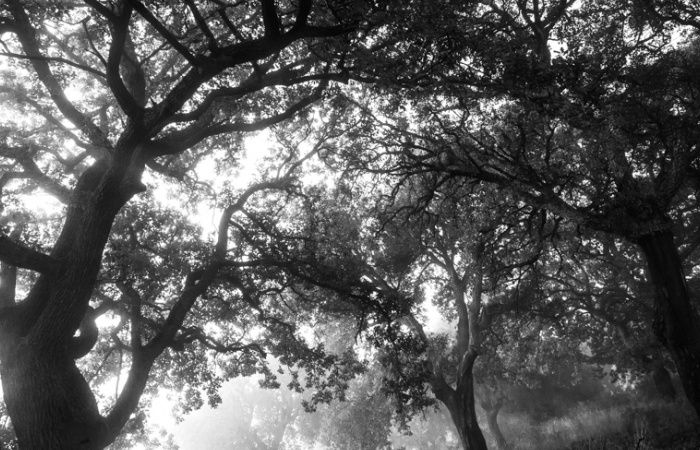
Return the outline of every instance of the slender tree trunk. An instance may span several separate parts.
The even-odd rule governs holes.
[[[447,385],[442,378],[433,382],[433,391],[436,397],[447,407],[460,438],[464,450],[487,450],[485,439],[477,421],[472,369],[477,355],[476,351],[470,349],[464,356],[459,368],[457,385],[454,389]]]
[[[495,409],[487,411],[487,423],[490,431],[495,441],[498,450],[505,450],[508,448],[506,440],[502,433],[498,424],[497,417],[500,410],[500,407]]]
[[[643,236],[637,241],[646,257],[650,275],[655,291],[655,307],[654,330],[657,337],[670,352],[676,364],[685,394],[700,417],[700,320],[690,298],[678,250],[674,242],[673,235],[669,230]]]
[[[487,425],[492,436],[496,444],[497,450],[506,450],[508,447],[507,442],[500,429],[498,422],[498,415],[502,407],[503,403],[501,399],[494,401],[489,399],[480,403],[486,413],[487,419]]]
[[[490,432],[495,441],[498,450],[506,450],[508,447],[507,442],[500,429],[497,418],[500,411],[503,405],[503,398],[493,394],[487,387],[483,398],[480,399],[480,404],[486,413],[487,417],[487,423]]]

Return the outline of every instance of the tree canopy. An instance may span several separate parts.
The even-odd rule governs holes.
[[[150,394],[161,388],[178,392],[188,407],[217,402],[221,383],[238,375],[262,374],[265,386],[279,386],[268,355],[285,365],[293,391],[311,390],[306,409],[345,395],[351,379],[367,367],[353,341],[369,342],[385,369],[384,391],[393,394],[404,420],[438,401],[447,407],[465,449],[487,448],[475,416],[475,396],[487,410],[499,412],[496,384],[505,379],[527,383],[528,371],[545,363],[525,358],[530,338],[550,336],[543,359],[585,354],[666,380],[670,369],[678,372],[686,398],[700,411],[700,321],[697,292],[700,85],[697,77],[700,12],[691,2],[571,0],[434,1],[346,0],[167,1],[87,0],[83,2],[7,0],[0,7],[0,168],[0,367],[5,403],[21,448],[104,449],[125,430],[137,429]],[[453,327],[447,334],[426,333],[424,308],[431,303]],[[315,330],[351,322],[343,345]],[[475,392],[474,379],[493,390]]]

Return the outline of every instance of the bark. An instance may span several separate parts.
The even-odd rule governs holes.
[[[83,174],[75,187],[65,226],[50,256],[60,263],[55,273],[41,275],[24,301],[17,304],[2,320],[0,327],[0,372],[5,400],[21,449],[100,449],[109,444],[108,436],[116,434],[110,432],[107,420],[101,417],[92,391],[75,364],[75,358],[85,355],[95,342],[96,335],[93,322],[86,315],[106,243],[115,217],[125,202],[141,189],[139,180],[141,171],[138,167],[122,167],[105,158],[97,162]],[[79,328],[81,336],[74,336]]]
[[[652,283],[655,291],[655,306],[654,331],[657,337],[670,352],[676,365],[685,394],[700,417],[700,320],[697,312],[693,307],[686,282],[679,253],[670,230],[665,230],[642,236],[637,240],[646,258]]]
[[[436,377],[432,383],[432,390],[438,400],[445,404],[456,427],[464,450],[487,450],[486,442],[477,420],[473,381],[473,368],[477,355],[477,351],[471,350],[465,353],[459,367],[457,384],[455,388],[451,388],[442,377]]]
[[[38,350],[25,342],[16,344],[13,349],[4,349],[0,371],[5,401],[14,426],[20,449],[99,449],[105,446],[106,425],[99,413],[95,399],[87,383],[78,370],[73,361],[65,353],[47,352]]]

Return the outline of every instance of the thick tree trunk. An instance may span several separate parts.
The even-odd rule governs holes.
[[[459,368],[457,385],[455,389],[446,384],[442,378],[433,383],[433,391],[436,397],[445,404],[456,427],[464,450],[487,450],[486,442],[477,420],[472,371],[477,352],[471,349],[464,356]]]
[[[13,423],[20,449],[100,449],[107,445],[104,441],[107,431],[105,423],[99,413],[94,396],[87,383],[78,370],[73,360],[65,354],[47,353],[33,348],[26,342],[18,342],[11,346],[3,345],[1,355],[2,359],[1,372],[4,400]]]
[[[655,291],[655,307],[654,330],[657,337],[670,352],[677,367],[685,394],[700,417],[700,320],[690,298],[680,257],[671,231],[663,231],[643,236],[637,240],[647,260],[650,275]]]
[[[121,208],[135,193],[143,190],[139,181],[140,169],[117,171],[106,158],[97,162],[83,173],[75,187],[64,227],[52,250],[51,257],[60,264],[56,271],[42,274],[31,289],[25,300],[7,309],[0,326],[0,372],[5,400],[21,449],[91,450],[105,448],[119,431],[109,430],[108,420],[100,416],[94,395],[73,360],[87,353],[94,343],[89,337],[88,327],[83,329],[78,339],[74,333],[83,326],[89,303],[100,267],[102,256],[114,219]]]

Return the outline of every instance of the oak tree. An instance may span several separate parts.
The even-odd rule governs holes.
[[[681,2],[583,2],[530,0],[526,1],[490,1],[433,10],[434,36],[398,75],[383,65],[369,71],[382,82],[383,101],[379,105],[365,99],[377,96],[350,92],[348,96],[366,116],[342,155],[355,165],[370,171],[403,175],[431,172],[446,180],[453,178],[475,179],[500,186],[537,208],[543,208],[591,232],[607,233],[635,246],[644,258],[629,258],[630,267],[641,264],[646,267],[646,280],[654,289],[654,333],[672,357],[689,401],[700,411],[699,361],[700,325],[696,298],[687,285],[693,274],[684,268],[683,257],[697,250],[696,238],[676,231],[689,228],[697,208],[698,140],[697,21],[698,10]],[[384,49],[385,55],[398,59],[395,49]]]
[[[0,353],[4,398],[21,448],[101,449],[114,441],[137,407],[152,373],[182,376],[187,383],[217,384],[211,369],[202,369],[209,351],[235,355],[228,359],[229,373],[261,370],[260,359],[269,344],[292,365],[300,358],[309,366],[322,359],[330,370],[335,360],[306,347],[295,335],[294,326],[281,318],[288,283],[274,274],[253,270],[263,265],[234,234],[234,216],[244,214],[247,201],[270,192],[291,192],[302,157],[290,154],[280,171],[243,189],[212,182],[235,175],[244,132],[260,130],[295,116],[321,98],[330,81],[344,79],[343,57],[372,8],[362,2],[266,1],[237,2],[185,0],[181,2],[99,1],[72,2],[8,0],[0,5],[3,121],[0,142],[3,233],[0,239],[2,270]],[[75,362],[94,350],[103,354],[103,364],[94,366],[95,372],[111,369],[121,374],[121,363],[130,365],[118,393],[100,411],[96,394]],[[219,225],[210,239],[191,227],[186,216],[188,201],[207,203],[220,212]],[[179,184],[184,199],[179,207],[164,207],[167,189],[157,198],[142,193],[170,183]],[[248,319],[258,320],[268,328],[259,341],[250,337]],[[158,363],[165,352],[173,363]],[[199,165],[209,159],[209,173]]]

